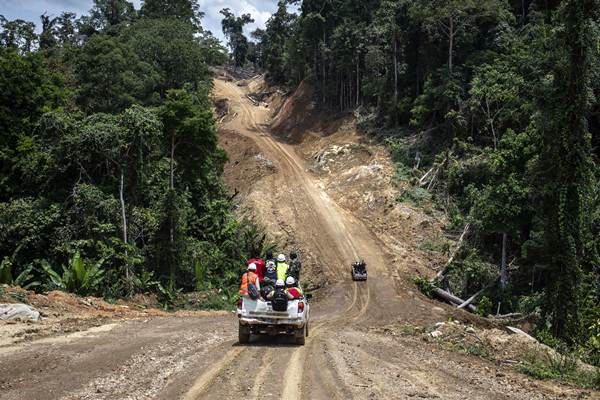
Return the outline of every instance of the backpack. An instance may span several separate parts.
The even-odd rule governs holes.
[[[276,311],[287,311],[287,307],[288,299],[287,294],[282,290],[276,290],[271,301],[273,310]]]
[[[268,278],[274,282],[277,280],[277,273],[276,269],[274,265],[270,265],[266,267],[265,278]]]
[[[259,293],[257,288],[255,284],[250,282],[248,282],[248,296],[253,300],[257,300],[259,297]]]

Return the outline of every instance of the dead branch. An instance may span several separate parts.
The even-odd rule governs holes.
[[[434,170],[435,166],[434,166],[421,177],[419,181],[419,186],[423,186],[425,183],[426,178],[428,177],[430,173]]]
[[[456,246],[452,252],[448,260],[444,265],[444,266],[436,275],[433,281],[438,280],[443,277],[446,273],[449,266],[451,265],[459,251],[462,247],[464,239],[468,232],[470,228],[470,223],[467,223],[465,226],[463,231],[459,238]]]
[[[521,313],[510,313],[508,314],[497,315],[493,318],[504,319],[519,318],[523,317],[523,314]]]
[[[458,306],[457,308],[461,309],[469,305],[486,290],[489,287],[484,287],[472,296]]]

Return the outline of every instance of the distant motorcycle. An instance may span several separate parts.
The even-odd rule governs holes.
[[[367,280],[367,265],[364,260],[360,260],[362,261],[354,261],[351,266],[352,270],[352,279],[355,281],[363,281]]]

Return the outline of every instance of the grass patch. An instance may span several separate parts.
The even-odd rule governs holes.
[[[519,371],[534,378],[544,380],[553,380],[561,383],[583,388],[600,390],[600,369],[596,368],[595,371],[585,371],[578,368],[576,355],[570,354],[564,354],[556,353],[556,355],[546,353],[542,355],[536,354],[528,354],[526,363],[518,368]]]
[[[425,330],[423,327],[417,326],[410,324],[406,323],[401,326],[401,334],[407,336],[415,336],[423,334]]]
[[[395,199],[399,202],[406,202],[418,205],[426,201],[431,201],[432,197],[431,193],[425,189],[415,186],[411,186],[404,190],[404,192]]]
[[[450,244],[447,240],[440,236],[430,239],[426,239],[420,244],[421,249],[428,251],[442,253],[449,253],[450,249]]]

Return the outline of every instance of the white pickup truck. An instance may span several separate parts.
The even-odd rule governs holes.
[[[310,308],[307,299],[290,300],[287,304],[287,311],[274,311],[270,301],[265,301],[261,299],[255,300],[244,297],[239,299],[237,313],[239,320],[239,343],[248,343],[250,339],[250,334],[283,335],[292,335],[295,339],[296,343],[303,346],[308,335],[308,329]]]

